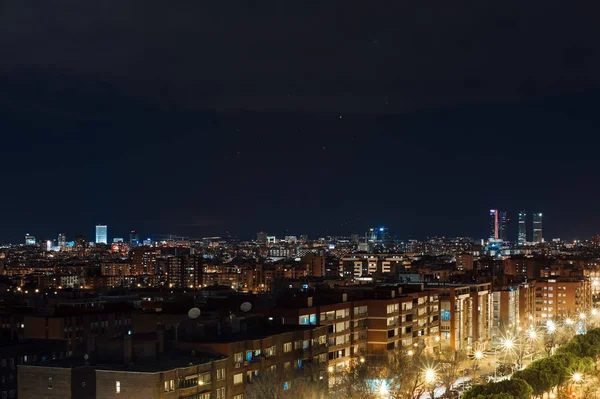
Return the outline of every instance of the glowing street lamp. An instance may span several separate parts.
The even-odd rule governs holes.
[[[591,310],[591,314],[594,316],[598,315],[598,310],[595,308],[594,308]]]
[[[334,368],[331,366],[328,367],[328,372],[331,373],[334,371]]]
[[[547,323],[547,325],[548,333],[551,334],[556,331],[556,326],[554,322],[550,320]]]
[[[583,378],[582,374],[577,372],[572,375],[572,380],[575,382],[581,382]]]
[[[414,355],[414,351],[412,350],[408,350],[407,354],[410,356],[413,356]]]
[[[529,333],[529,337],[531,340],[535,340],[537,338],[537,334],[535,330],[531,330]]]
[[[512,349],[513,348],[515,343],[514,342],[512,339],[505,339],[503,343],[504,348],[508,350]]]
[[[569,324],[569,326],[573,324],[573,322],[571,318],[567,318],[565,321],[568,326]]]
[[[425,379],[427,383],[434,383],[436,379],[436,374],[434,370],[430,368],[425,370]]]
[[[482,351],[479,350],[474,353],[474,356],[476,360],[480,360],[484,358],[484,355]]]
[[[383,380],[380,382],[379,389],[379,395],[383,398],[388,398],[389,392],[389,390],[387,384],[385,380]]]
[[[583,312],[579,314],[579,318],[582,320],[584,320],[586,317],[585,312],[584,314]]]

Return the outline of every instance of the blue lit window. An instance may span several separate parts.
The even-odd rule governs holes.
[[[446,310],[441,310],[440,312],[442,322],[443,321],[450,321],[450,311]]]
[[[308,284],[303,284],[302,287],[304,289],[308,289]]]
[[[300,369],[303,367],[302,360],[303,359],[297,359],[297,368]]]
[[[299,317],[299,324],[302,325],[308,325],[310,321],[310,319],[308,315],[303,315]]]
[[[246,354],[247,361],[251,361],[252,359],[252,351],[247,351]]]
[[[283,385],[284,392],[285,390],[286,392],[289,388],[289,384],[288,382],[284,382]]]
[[[317,315],[315,314],[311,314],[309,320],[310,324],[317,324]]]

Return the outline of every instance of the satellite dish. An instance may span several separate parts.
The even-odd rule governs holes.
[[[251,310],[252,308],[252,304],[249,302],[245,302],[240,305],[240,309],[244,312],[247,312]]]
[[[201,313],[200,309],[196,307],[192,308],[188,311],[188,317],[192,319],[195,319],[199,317]]]

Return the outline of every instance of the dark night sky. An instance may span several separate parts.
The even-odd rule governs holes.
[[[108,223],[110,236],[124,236],[134,227],[143,235],[174,233],[196,237],[230,232],[249,239],[260,229],[277,234],[345,234],[383,223],[401,238],[435,235],[486,236],[488,208],[506,208],[513,217],[520,208],[544,212],[545,237],[584,238],[600,232],[598,146],[600,90],[598,3],[590,1],[379,1],[174,1],[100,1],[0,1],[0,151],[1,191],[0,242],[20,242],[25,231],[44,238],[82,233],[92,238],[95,223]],[[516,238],[516,221],[508,237]]]

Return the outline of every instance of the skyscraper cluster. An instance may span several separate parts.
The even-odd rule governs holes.
[[[489,237],[490,241],[507,241],[507,224],[509,220],[506,211],[500,211],[497,209],[490,209],[490,232]],[[524,246],[527,242],[527,212],[523,210],[518,213],[518,224],[517,243]],[[542,222],[542,213],[533,213],[533,233],[531,242],[536,243],[543,243]]]

